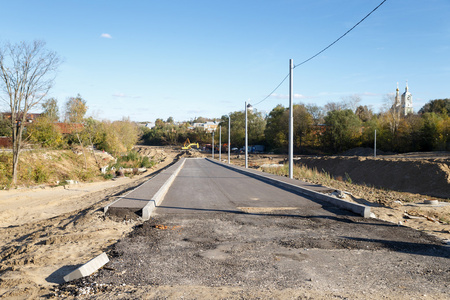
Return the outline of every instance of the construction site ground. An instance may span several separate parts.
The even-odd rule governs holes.
[[[180,152],[169,147],[152,147],[142,146],[137,148],[139,153],[153,157],[158,155],[160,163],[147,173],[131,178],[126,177],[115,180],[56,187],[45,187],[0,191],[0,244],[1,254],[0,277],[0,297],[11,299],[23,299],[50,298],[58,296],[74,297],[71,293],[61,294],[56,286],[64,281],[62,277],[71,271],[73,267],[84,263],[104,251],[131,232],[140,221],[126,220],[113,220],[104,217],[102,208],[117,198],[146,180],[155,172],[171,163]],[[366,181],[364,185],[355,185],[357,175],[346,172],[353,183],[336,175],[337,180],[326,182],[317,182],[348,193],[344,193],[347,200],[369,205],[377,218],[416,229],[438,237],[443,241],[450,240],[450,206],[444,191],[450,192],[449,154],[421,154],[415,155],[371,158],[362,156],[327,158],[310,158],[309,166],[324,169],[325,161],[332,167],[339,162],[343,167],[346,161],[353,166],[355,162],[371,161],[375,166],[370,167],[372,178],[382,178],[385,174],[377,172],[376,164],[382,165],[399,162],[397,174],[410,175],[413,169],[428,165],[433,172],[416,172],[412,182],[416,189],[419,183],[439,183],[438,188],[444,192],[440,197],[430,196],[430,190],[423,184],[424,190],[406,191],[374,187]],[[264,164],[277,164],[285,161],[285,156],[267,155],[250,155],[250,167],[257,168]],[[233,295],[233,288],[202,288],[201,293],[202,298],[219,298]],[[159,290],[158,295],[164,295],[170,299],[176,299],[182,291],[175,291],[169,287],[153,287]],[[231,163],[244,165],[243,155],[233,154]],[[125,299],[127,287],[116,287],[117,297]],[[206,154],[191,150],[184,154],[188,157],[202,157]],[[426,205],[423,201],[432,199],[439,200],[439,205]],[[340,295],[326,294],[309,295],[333,299]],[[226,160],[226,154],[222,154],[222,159]],[[146,290],[142,286],[142,296]],[[298,163],[307,158],[301,158]]]

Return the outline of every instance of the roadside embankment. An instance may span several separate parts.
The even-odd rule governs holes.
[[[309,168],[328,173],[335,178],[345,180],[351,180],[352,183],[363,184],[370,186],[404,192],[416,193],[433,197],[450,198],[450,159],[446,157],[422,159],[402,157],[403,158],[389,157],[344,157],[333,156],[329,157],[302,157],[294,162],[298,165],[303,165]]]

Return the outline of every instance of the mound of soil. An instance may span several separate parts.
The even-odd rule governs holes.
[[[374,149],[372,148],[367,148],[360,147],[352,149],[351,149],[344,152],[339,155],[341,156],[373,156],[374,154]],[[394,154],[390,152],[386,152],[379,150],[377,150],[376,153],[378,155],[391,155]]]
[[[334,177],[360,184],[364,184],[375,187],[398,191],[414,193],[442,198],[450,198],[450,158],[443,156],[432,158],[414,158],[397,156],[383,157],[339,157],[303,157],[295,162],[301,164],[309,168],[327,172]]]

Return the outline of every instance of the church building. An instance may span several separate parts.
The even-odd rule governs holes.
[[[393,109],[401,113],[400,114],[400,115],[405,116],[409,114],[415,112],[413,111],[412,100],[412,95],[409,91],[408,87],[408,83],[406,82],[405,92],[400,96],[399,93],[398,83],[397,82],[397,86]]]

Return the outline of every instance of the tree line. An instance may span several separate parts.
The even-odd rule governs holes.
[[[417,114],[411,114],[403,116],[391,106],[392,100],[390,96],[386,96],[386,107],[382,112],[374,113],[368,106],[358,105],[360,100],[357,96],[353,96],[348,99],[337,102],[331,102],[322,107],[312,104],[297,104],[293,105],[294,125],[294,153],[299,154],[337,154],[356,147],[373,147],[376,133],[377,141],[377,149],[388,152],[441,151],[450,150],[450,99],[438,99],[429,101]],[[267,150],[276,153],[286,153],[288,148],[289,109],[281,105],[277,105],[266,115],[256,110],[248,112],[248,129],[249,145],[265,145]],[[175,124],[172,119],[166,122],[158,118],[154,128],[144,130],[143,141],[150,145],[180,145],[188,138],[193,142],[204,144],[212,144],[212,135],[201,128],[191,128],[194,121]],[[236,111],[221,117],[218,121],[222,134],[222,144],[227,143],[228,139],[228,128],[229,116],[231,121],[231,147],[241,148],[244,144],[245,134],[245,111]],[[215,144],[219,144],[219,135],[216,129],[215,136]]]

